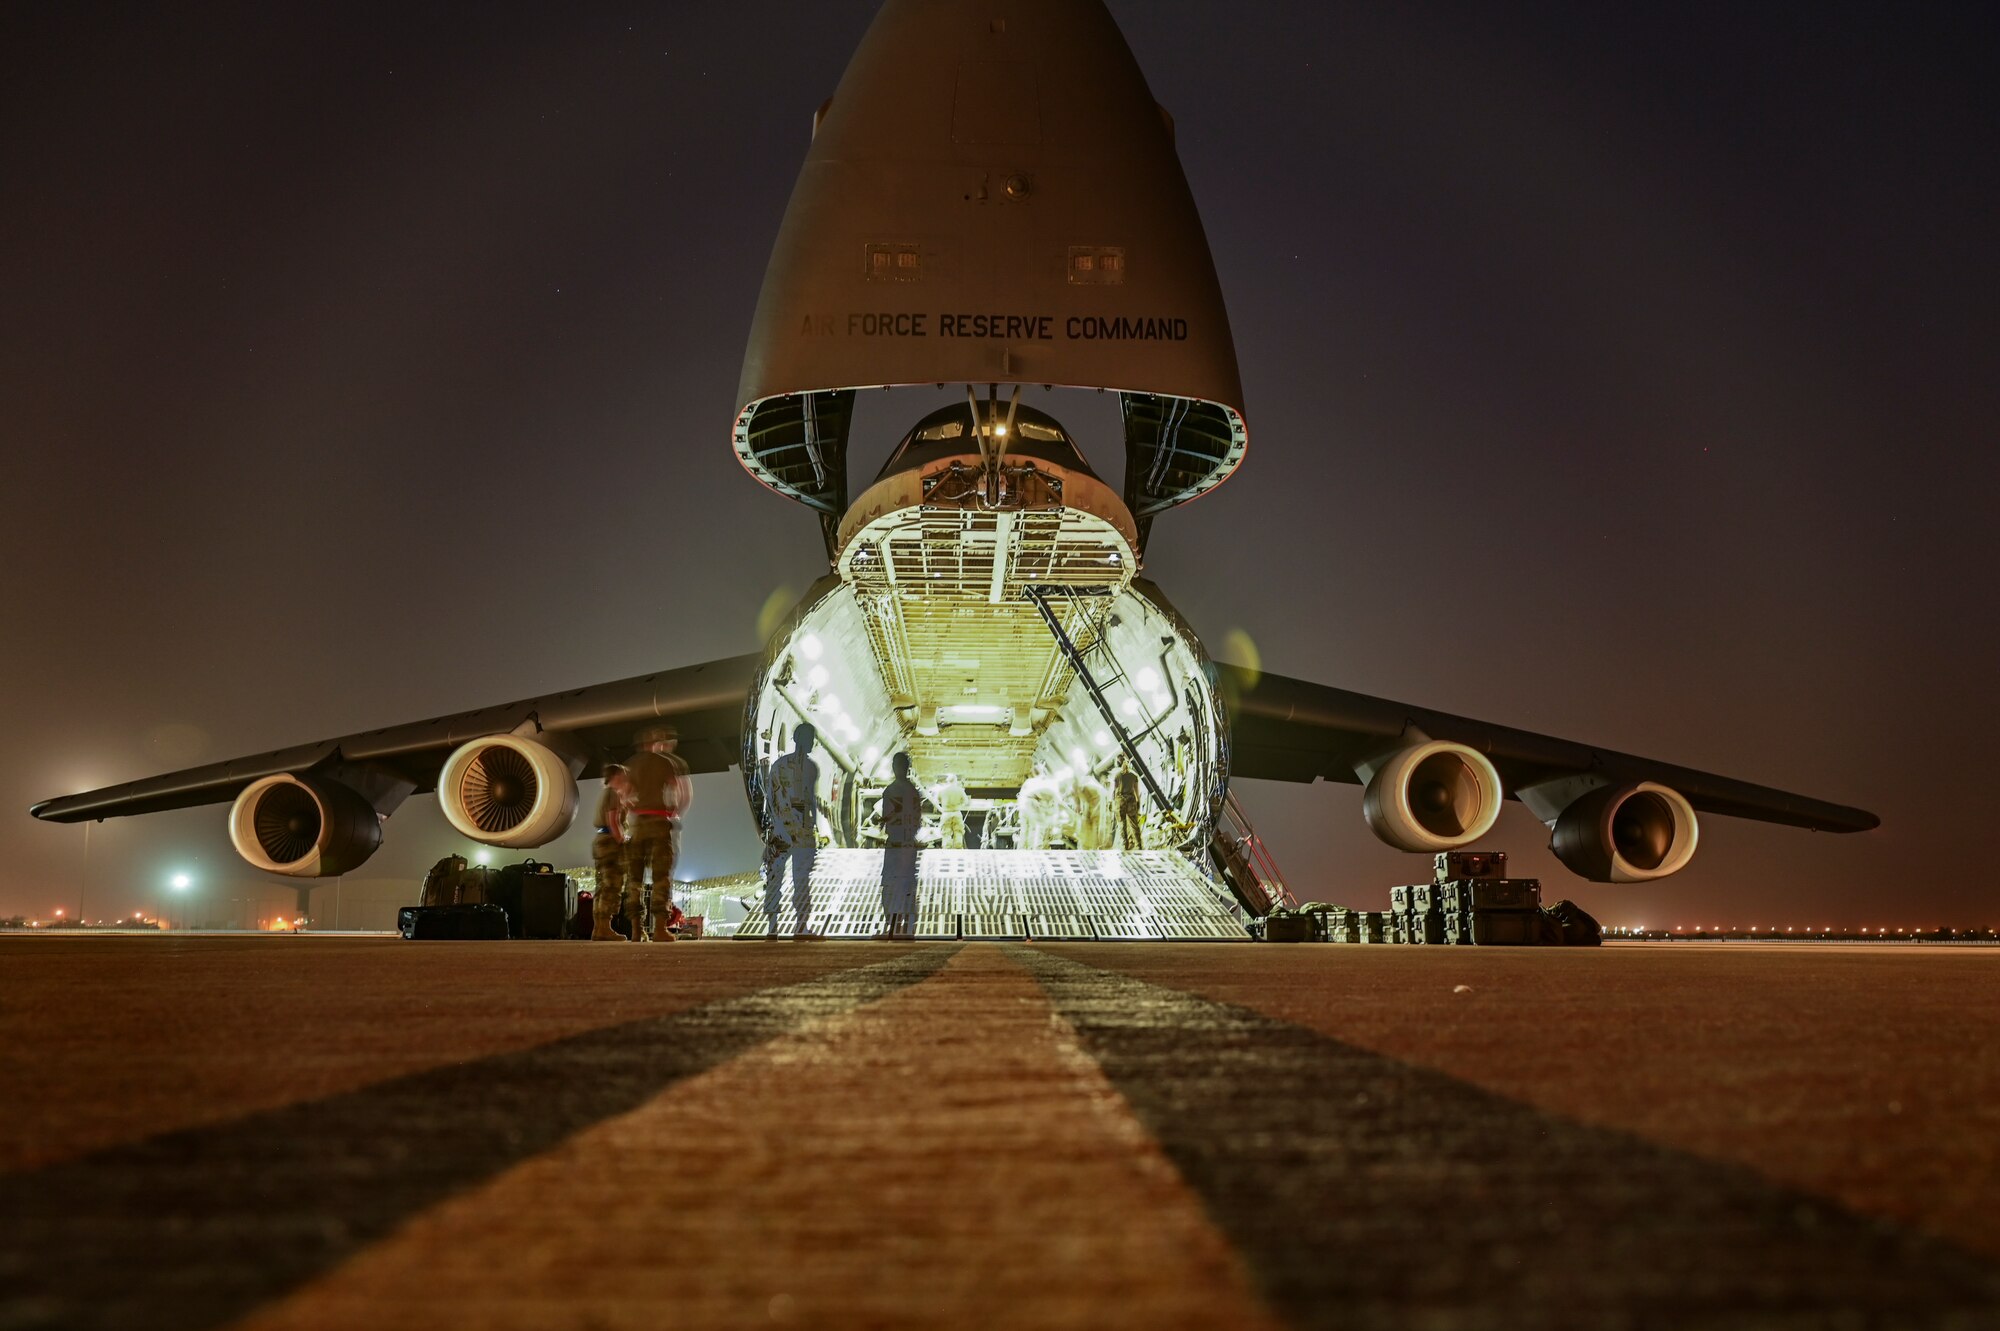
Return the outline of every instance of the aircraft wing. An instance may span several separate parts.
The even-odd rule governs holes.
[[[1664,762],[1300,680],[1219,663],[1224,695],[1232,716],[1231,774],[1242,777],[1304,782],[1316,779],[1358,783],[1357,767],[1414,729],[1435,740],[1455,741],[1479,750],[1490,759],[1511,796],[1523,788],[1575,776],[1599,776],[1612,783],[1654,782],[1679,792],[1696,811],[1832,832],[1859,832],[1880,825],[1873,813]]]
[[[233,801],[251,783],[267,776],[329,771],[364,772],[414,793],[433,791],[446,758],[467,739],[512,732],[525,725],[577,737],[589,750],[582,778],[598,776],[604,762],[630,752],[636,727],[656,721],[674,724],[680,735],[678,751],[694,773],[721,771],[740,760],[740,733],[745,701],[761,658],[751,654],[263,753],[45,801],[30,809],[36,818],[71,823]]]

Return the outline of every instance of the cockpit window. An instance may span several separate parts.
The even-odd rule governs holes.
[[[981,444],[974,431],[985,434],[985,421],[975,428],[969,404],[955,404],[921,419],[894,451],[881,470],[879,477],[912,465],[922,465],[936,458],[978,452]],[[1023,405],[1014,409],[1011,437],[1000,437],[998,452],[1010,457],[1048,462],[1095,477],[1080,451],[1058,422],[1039,410]],[[1005,426],[1009,408],[1002,403],[994,414],[993,427]],[[984,418],[989,406],[981,403],[980,414]]]

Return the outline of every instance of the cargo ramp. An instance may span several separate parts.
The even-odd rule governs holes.
[[[947,850],[922,850],[916,858],[916,939],[1010,939],[1132,941],[1247,941],[1248,934],[1234,902],[1173,851]],[[831,939],[865,939],[885,933],[884,850],[829,848],[818,851],[811,879],[811,929]],[[749,916],[736,928],[736,938],[793,934],[798,923],[788,880],[783,887],[784,904],[774,927],[760,900],[751,901]]]

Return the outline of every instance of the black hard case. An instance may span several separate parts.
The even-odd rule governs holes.
[[[1305,913],[1266,916],[1264,923],[1264,941],[1275,943],[1318,942],[1319,929],[1313,915]]]
[[[508,937],[507,914],[501,907],[490,903],[459,906],[406,906],[399,910],[399,931],[404,938],[418,940],[503,940]]]
[[[1534,911],[1540,908],[1540,882],[1535,879],[1458,879],[1436,885],[1438,904],[1448,912],[1507,911]]]
[[[1461,945],[1498,946],[1533,946],[1542,942],[1542,918],[1539,911],[1504,910],[1476,910],[1469,912],[1448,912],[1444,914],[1444,931],[1449,943]]]
[[[553,939],[562,937],[571,906],[567,876],[555,871],[547,864],[530,859],[516,865],[504,866],[494,871],[486,896],[489,901],[502,907],[507,912],[510,936],[518,938]]]
[[[1506,852],[1490,851],[1460,851],[1438,852],[1434,862],[1434,881],[1441,883],[1458,879],[1505,878],[1507,857]]]

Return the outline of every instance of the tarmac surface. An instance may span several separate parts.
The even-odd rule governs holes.
[[[1574,950],[1150,944],[438,943],[313,937],[0,937],[0,1328],[871,1326],[1522,1328],[2000,1327],[2000,949],[1666,944]]]

